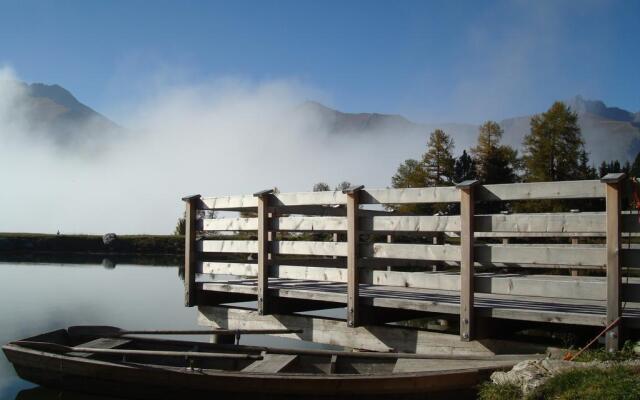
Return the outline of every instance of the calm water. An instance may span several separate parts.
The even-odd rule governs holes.
[[[183,307],[183,285],[176,267],[162,267],[127,265],[118,265],[114,268],[105,268],[101,265],[0,263],[0,342],[4,343],[44,332],[73,325],[112,325],[130,329],[160,329],[164,328],[187,329],[197,328],[197,309]],[[61,393],[38,387],[17,377],[12,367],[2,355],[0,359],[0,400],[21,399],[87,399],[96,400],[107,398],[71,393]],[[301,345],[298,341],[276,338],[269,338],[258,336],[244,336],[241,343],[281,346]],[[208,340],[208,337],[190,337],[191,340]]]

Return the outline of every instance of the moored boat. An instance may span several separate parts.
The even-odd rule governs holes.
[[[465,391],[483,381],[493,370],[508,368],[524,358],[520,356],[456,356],[353,352],[322,350],[288,349],[163,339],[135,336],[114,328],[119,334],[104,335],[97,327],[71,327],[9,343],[3,346],[3,351],[21,378],[48,387],[137,399],[172,399],[193,398],[197,396],[226,395],[245,398],[334,398],[355,396],[372,398],[393,396],[430,398],[434,394],[455,391]]]

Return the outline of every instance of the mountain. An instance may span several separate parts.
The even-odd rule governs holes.
[[[1,82],[0,87],[0,94],[9,99],[10,111],[0,116],[0,122],[5,122],[4,126],[18,127],[20,132],[42,140],[51,141],[59,150],[81,150],[100,151],[115,137],[122,131],[121,127],[96,111],[77,100],[69,91],[58,85],[48,85],[40,83],[27,84],[22,82]]]
[[[608,107],[604,102],[597,100],[587,100],[579,96],[565,101],[578,115],[578,120],[592,164],[598,164],[604,160],[633,160],[640,150],[640,112],[635,113],[615,107]],[[441,128],[455,139],[457,153],[474,145],[478,134],[479,125],[459,123],[446,123],[438,124],[413,122],[399,115],[371,113],[346,113],[335,110],[316,102],[308,101],[301,106],[302,112],[314,114],[331,135],[400,135],[405,136],[420,135],[421,145],[425,145],[427,135],[435,129]],[[529,132],[530,119],[534,115],[527,115],[498,121],[504,130],[503,142],[520,150],[524,136]]]

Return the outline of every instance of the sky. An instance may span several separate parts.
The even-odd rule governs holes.
[[[73,92],[79,100],[118,121],[132,102],[145,96],[155,79],[183,84],[195,84],[224,77],[260,83],[275,80],[290,80],[310,89],[308,96],[344,111],[398,113],[420,122],[478,122],[540,112],[557,99],[567,99],[578,94],[633,111],[640,111],[640,80],[637,73],[640,59],[640,2],[636,1],[349,1],[113,1],[21,1],[2,1],[0,16],[0,65],[9,66],[26,82],[57,83]]]
[[[308,191],[319,181],[334,187],[342,180],[372,188],[386,188],[399,165],[408,158],[420,158],[425,148],[427,131],[331,134],[331,122],[299,107],[304,100],[315,100],[345,112],[399,113],[414,121],[435,124],[450,122],[478,123],[545,111],[553,101],[569,99],[578,94],[635,112],[640,111],[640,80],[637,75],[640,56],[640,2],[584,1],[286,1],[52,1],[0,1],[0,181],[7,190],[0,190],[0,210],[13,210],[0,214],[0,231],[64,233],[170,233],[185,207],[179,198],[196,192],[208,197],[247,194],[275,186],[284,192]],[[59,142],[58,126],[38,124],[38,118],[57,109],[37,109],[19,80],[61,85],[85,103],[126,129],[106,132],[91,120],[76,126],[76,135]],[[592,161],[636,157],[628,152],[640,139],[640,133],[621,131],[614,137],[584,137]],[[455,124],[446,129],[454,139],[456,156],[476,143],[477,133],[472,125]],[[518,146],[527,128],[526,124],[504,141]]]

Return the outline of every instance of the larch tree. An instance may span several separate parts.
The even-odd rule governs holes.
[[[407,159],[398,168],[391,180],[393,188],[413,188],[426,186],[427,182],[427,173],[423,165],[420,161],[413,159]]]
[[[525,136],[523,144],[524,150],[523,160],[525,169],[525,179],[532,182],[539,181],[559,181],[580,179],[584,178],[584,172],[580,165],[585,162],[580,158],[585,156],[584,142],[578,122],[578,115],[562,102],[555,102],[546,112],[534,116],[530,122],[530,133]]]
[[[477,145],[471,149],[471,153],[476,165],[477,176],[480,181],[485,184],[506,183],[511,183],[517,180],[516,170],[518,166],[518,162],[517,151],[509,146],[500,144],[502,137],[504,131],[497,122],[492,121],[488,121],[480,126]]]
[[[454,180],[454,174],[455,160],[452,154],[454,147],[454,140],[442,130],[437,129],[431,133],[428,143],[427,152],[422,156],[422,161],[426,174],[426,182],[427,186],[444,186],[453,184]]]

